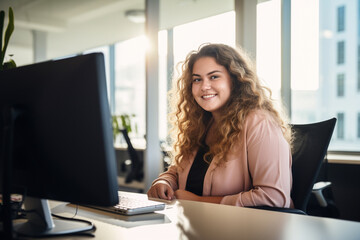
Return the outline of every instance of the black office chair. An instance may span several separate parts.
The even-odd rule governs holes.
[[[130,183],[134,180],[136,180],[140,182],[142,181],[144,176],[143,169],[143,163],[142,159],[138,156],[138,154],[134,148],[128,135],[128,133],[126,129],[122,129],[119,131],[121,131],[126,141],[128,148],[127,147],[128,152],[131,162],[131,169],[129,173],[127,175],[125,179],[125,183]]]
[[[306,214],[307,205],[322,164],[324,160],[332,135],[336,122],[336,117],[325,121],[308,124],[292,124],[292,130],[294,135],[294,139],[292,153],[292,169],[293,183],[291,195],[295,208],[283,208],[263,206],[257,206],[252,208],[301,214]]]

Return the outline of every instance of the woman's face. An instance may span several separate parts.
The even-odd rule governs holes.
[[[222,107],[226,104],[230,97],[231,93],[232,83],[231,78],[227,70],[224,66],[217,64],[214,58],[210,57],[201,57],[194,63],[192,75],[192,94],[198,104],[205,110],[211,112],[214,118],[221,113],[220,111]]]

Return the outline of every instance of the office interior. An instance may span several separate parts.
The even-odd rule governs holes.
[[[325,162],[318,179],[332,182],[331,193],[341,219],[360,221],[360,113],[360,97],[359,32],[360,1],[354,0],[158,0],[99,0],[77,1],[35,0],[2,0],[0,4],[1,10],[7,11],[9,6],[14,9],[15,29],[7,50],[7,58],[12,58],[19,66],[93,52],[103,52],[105,57],[110,108],[113,115],[128,114],[132,116],[133,131],[128,134],[140,158],[144,160],[144,177],[126,183],[126,175],[131,167],[124,140],[119,136],[114,143],[117,152],[120,190],[145,192],[159,173],[163,171],[169,159],[166,153],[168,147],[167,136],[168,131],[166,93],[171,86],[173,77],[177,75],[178,63],[192,50],[196,50],[201,44],[209,42],[221,42],[235,47],[242,46],[255,61],[260,78],[272,89],[275,98],[282,101],[293,123],[309,123],[336,117],[338,120]]]

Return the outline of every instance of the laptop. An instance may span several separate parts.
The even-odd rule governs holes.
[[[84,205],[84,206],[113,213],[125,215],[134,215],[139,214],[150,213],[161,210],[164,210],[166,203],[147,199],[147,195],[141,195],[132,193],[122,192],[118,192],[119,196],[119,203],[114,206],[107,207],[91,205]]]

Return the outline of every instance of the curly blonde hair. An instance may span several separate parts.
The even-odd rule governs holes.
[[[224,108],[227,111],[224,111],[216,129],[215,135],[217,139],[216,143],[210,146],[209,152],[205,154],[204,160],[209,162],[216,156],[217,161],[214,163],[218,165],[226,162],[226,154],[234,145],[242,134],[244,121],[250,112],[257,109],[262,109],[268,111],[280,127],[286,140],[291,144],[291,130],[287,118],[282,109],[277,109],[271,95],[271,89],[261,85],[252,62],[245,52],[240,49],[236,50],[229,46],[222,44],[207,44],[200,47],[198,51],[194,51],[189,53],[182,65],[182,74],[176,79],[170,92],[170,102],[172,109],[171,120],[173,124],[172,134],[173,140],[174,158],[172,164],[179,167],[184,159],[188,157],[201,146],[203,137],[212,118],[212,114],[202,109],[195,100],[192,94],[192,82],[193,66],[198,59],[205,57],[211,57],[215,59],[216,63],[225,67],[229,73],[232,83],[231,96]]]

